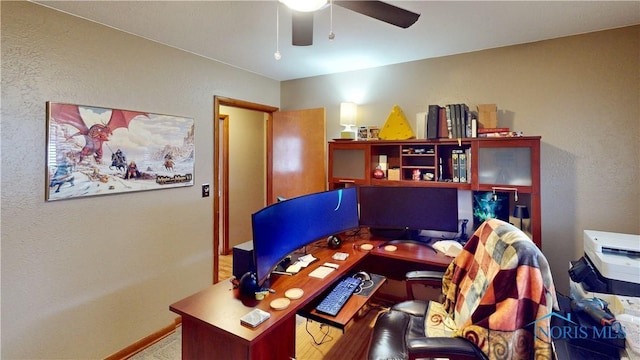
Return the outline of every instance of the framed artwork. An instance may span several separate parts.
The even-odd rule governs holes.
[[[379,140],[379,134],[380,130],[378,126],[369,126],[368,129],[368,140]]]
[[[368,127],[366,126],[360,126],[358,129],[357,140],[361,141],[362,140],[368,140]]]
[[[504,192],[496,192],[495,194],[491,191],[473,191],[473,229],[474,231],[485,221],[490,218],[495,218],[509,222],[509,194]]]
[[[379,126],[360,126],[357,131],[357,140],[379,140],[379,130],[380,132]]]
[[[61,103],[47,102],[46,201],[180,187],[194,185],[194,167],[195,161],[194,120],[190,118],[152,113]]]

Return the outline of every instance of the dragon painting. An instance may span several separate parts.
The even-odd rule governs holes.
[[[93,155],[96,163],[101,163],[103,153],[102,146],[104,142],[108,141],[114,130],[118,128],[128,128],[130,121],[139,115],[148,116],[148,113],[113,109],[111,115],[110,120],[105,124],[95,124],[90,127],[86,125],[84,120],[80,114],[78,105],[55,103],[51,105],[50,113],[52,118],[60,124],[70,125],[79,131],[68,138],[80,135],[84,136],[85,144],[79,154],[79,161],[88,156]]]

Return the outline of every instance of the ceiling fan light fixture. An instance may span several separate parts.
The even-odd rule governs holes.
[[[276,61],[280,60],[281,58],[281,54],[279,51],[279,6],[277,6],[276,9],[276,52],[274,53],[274,57]]]
[[[305,12],[312,12],[320,9],[326,5],[328,0],[279,0],[284,4],[291,9],[296,11]]]

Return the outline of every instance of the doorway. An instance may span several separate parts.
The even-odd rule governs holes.
[[[265,128],[265,150],[254,156],[264,156],[264,165],[260,171],[265,177],[263,184],[265,188],[264,198],[266,205],[274,203],[276,195],[288,198],[325,190],[327,186],[326,171],[326,159],[325,108],[296,110],[280,112],[278,108],[239,100],[214,96],[214,187],[214,201],[213,222],[214,226],[213,253],[213,283],[219,282],[220,253],[231,251],[228,235],[223,235],[220,240],[221,229],[229,234],[228,229],[235,224],[229,223],[229,207],[224,205],[229,201],[229,183],[234,180],[228,178],[229,150],[224,147],[230,141],[224,139],[224,120],[229,125],[235,120],[231,117],[225,119],[219,107],[237,108],[262,113],[260,128]]]
[[[259,127],[264,127],[267,145],[264,152],[255,155],[264,157],[266,165],[265,171],[260,173],[266,175],[265,180],[267,195],[270,199],[269,190],[271,156],[269,151],[265,150],[269,148],[271,141],[271,126],[273,118],[273,114],[279,108],[224,97],[214,96],[214,103],[214,181],[213,192],[214,196],[213,243],[213,282],[217,283],[219,279],[220,254],[227,254],[231,249],[229,237],[229,150],[229,129],[234,118],[221,113],[220,108],[222,106],[264,113],[263,114],[266,124],[261,123]]]

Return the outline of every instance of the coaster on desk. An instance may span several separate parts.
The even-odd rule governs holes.
[[[384,248],[385,252],[386,251],[392,252],[397,250],[397,247],[393,245],[386,245]]]
[[[298,299],[302,297],[304,293],[304,292],[302,289],[298,288],[290,288],[292,289],[288,289],[285,293],[285,297],[292,300]]]
[[[279,298],[272,300],[270,303],[270,307],[276,310],[282,310],[287,308],[290,304],[290,300],[286,298]]]
[[[368,251],[373,249],[373,245],[371,244],[366,243],[364,244],[363,244],[359,247],[363,250]]]

